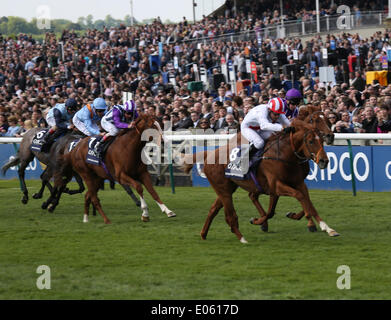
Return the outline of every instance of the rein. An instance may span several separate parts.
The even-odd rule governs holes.
[[[311,160],[311,158],[302,157],[299,153],[300,151],[303,147],[303,145],[300,147],[298,151],[296,151],[294,146],[293,139],[293,134],[291,131],[290,135],[290,139],[291,147],[296,157],[300,159],[301,160],[305,160],[304,162]],[[319,140],[320,139],[316,139],[318,142],[320,147],[316,155],[313,153],[310,154],[313,156],[313,159],[318,165],[319,161],[320,154],[322,151],[322,146]],[[309,132],[308,130],[304,135],[303,139],[308,149],[308,143],[306,137]]]

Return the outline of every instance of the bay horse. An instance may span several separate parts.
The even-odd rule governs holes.
[[[216,199],[210,209],[201,233],[201,238],[205,240],[210,226],[214,218],[218,213],[220,209],[224,207],[225,219],[231,230],[243,244],[247,242],[239,230],[238,218],[233,203],[232,194],[240,187],[253,194],[261,193],[276,196],[290,196],[296,198],[300,203],[307,218],[314,217],[322,229],[326,231],[331,235],[336,232],[328,226],[319,216],[310,199],[307,187],[304,182],[305,178],[301,162],[308,159],[314,160],[321,169],[326,168],[329,161],[323,147],[323,139],[312,125],[296,118],[291,124],[294,129],[294,133],[287,134],[281,132],[271,137],[265,145],[264,159],[258,165],[256,176],[257,185],[253,180],[238,180],[225,177],[225,168],[229,162],[229,151],[244,142],[248,143],[246,139],[239,134],[230,140],[229,144],[213,151],[203,152],[204,162],[204,172],[217,195]],[[196,154],[185,156],[184,172],[189,173],[199,155]],[[258,220],[256,224],[262,224],[270,218],[270,211]],[[220,153],[225,159],[219,161]]]
[[[104,167],[97,165],[90,164],[85,161],[88,150],[89,138],[84,139],[69,153],[64,155],[60,163],[61,168],[56,172],[55,177],[54,190],[51,197],[57,200],[63,191],[64,187],[71,177],[74,172],[78,173],[83,179],[87,186],[88,190],[85,195],[84,215],[83,222],[88,222],[88,215],[91,202],[104,219],[104,223],[108,224],[111,223],[105,214],[103,210],[97,195],[102,180],[106,179],[118,181],[122,185],[129,185],[135,188],[140,197],[142,213],[141,219],[145,222],[149,221],[149,216],[148,207],[143,195],[143,189],[141,184],[143,184],[156,202],[163,213],[169,217],[174,217],[177,215],[167,207],[161,200],[153,186],[151,177],[147,169],[147,165],[142,160],[142,155],[143,149],[147,141],[143,141],[142,137],[145,130],[155,128],[157,128],[161,137],[162,134],[161,127],[154,117],[142,114],[135,120],[135,128],[123,130],[115,139],[108,148],[104,156]]]
[[[326,144],[331,145],[334,140],[334,134],[330,128],[331,124],[325,116],[320,107],[309,105],[300,107],[297,119],[302,120],[313,126],[314,128],[318,130],[318,134],[325,140]],[[266,215],[266,213],[259,202],[260,193],[248,193],[251,200],[261,216],[262,217]],[[274,216],[279,196],[275,195],[270,195],[269,207],[268,211],[269,219]],[[300,220],[304,215],[304,210],[297,214],[289,211],[286,215],[289,218],[296,220]],[[307,227],[310,232],[313,232],[317,231],[316,225],[311,217],[307,217],[308,221]],[[308,161],[306,161],[300,164],[302,167],[304,178],[308,176],[310,169]],[[268,232],[268,223],[266,219],[261,225],[261,231]],[[249,223],[255,224],[259,224],[257,219],[253,218]]]

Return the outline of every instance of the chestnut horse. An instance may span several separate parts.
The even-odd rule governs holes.
[[[275,196],[290,196],[296,198],[301,204],[307,218],[314,217],[322,229],[326,231],[331,235],[336,232],[330,228],[319,216],[310,199],[307,187],[304,182],[305,176],[301,164],[304,160],[313,159],[321,169],[326,168],[329,161],[323,147],[323,139],[312,125],[300,120],[294,120],[291,125],[296,132],[289,134],[279,133],[271,137],[265,145],[264,159],[260,162],[256,175],[256,179],[262,191],[260,191],[253,180],[241,180],[226,178],[224,171],[229,158],[229,151],[241,143],[242,136],[239,134],[230,141],[228,145],[219,148],[213,151],[204,152],[204,173],[217,194],[217,198],[211,207],[201,233],[202,239],[206,239],[209,228],[214,218],[222,207],[224,207],[225,219],[231,230],[243,244],[247,242],[239,230],[238,218],[233,204],[232,195],[239,186],[253,194],[263,193]],[[185,157],[185,172],[189,172],[199,155],[195,154]],[[269,212],[258,220],[256,224],[263,224],[270,216]],[[220,154],[226,158],[219,161]],[[244,137],[243,142],[248,143]]]
[[[55,175],[54,191],[51,197],[55,199],[60,197],[65,185],[71,177],[74,171],[80,175],[86,184],[88,189],[85,195],[84,217],[83,221],[88,223],[88,215],[91,202],[104,219],[104,223],[109,224],[110,220],[106,216],[99,201],[97,194],[102,181],[106,179],[118,181],[122,185],[129,185],[135,188],[140,197],[143,221],[149,221],[148,207],[143,195],[142,183],[164,213],[169,217],[176,217],[175,213],[166,207],[159,197],[152,184],[152,181],[146,165],[142,160],[142,154],[146,141],[142,140],[143,132],[148,129],[157,128],[161,137],[162,132],[159,124],[153,117],[146,115],[140,115],[135,122],[135,128],[125,130],[119,134],[108,148],[104,158],[105,168],[97,165],[89,164],[85,161],[87,155],[89,142],[90,138],[85,138],[69,153],[65,155],[62,160],[61,168]]]
[[[300,107],[297,119],[302,120],[312,125],[324,139],[327,144],[332,144],[334,140],[334,134],[330,128],[330,124],[328,120],[325,116],[320,107],[309,105]],[[260,193],[249,193],[250,198],[257,209],[262,218],[266,214],[258,200]],[[274,216],[279,196],[275,195],[270,195],[269,207],[268,211],[269,219]],[[307,217],[308,221],[307,227],[310,232],[314,232],[317,231],[316,225],[312,218]],[[292,212],[287,213],[287,217],[296,220],[300,220],[304,215],[304,211],[297,214]],[[301,163],[303,171],[304,178],[306,178],[310,170],[308,161]],[[268,232],[268,223],[267,220],[261,224],[261,230]],[[256,219],[252,219],[250,223],[258,224]]]

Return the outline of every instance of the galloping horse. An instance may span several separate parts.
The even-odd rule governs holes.
[[[305,177],[301,164],[302,160],[313,159],[322,170],[326,167],[329,161],[323,147],[323,139],[312,125],[300,120],[293,120],[292,126],[296,132],[289,134],[279,133],[269,139],[265,146],[264,158],[258,166],[256,177],[257,182],[261,189],[261,191],[253,180],[241,180],[226,178],[224,173],[226,164],[229,157],[229,150],[241,143],[242,136],[239,134],[231,140],[229,144],[210,152],[204,152],[204,173],[217,194],[217,198],[214,202],[209,212],[201,233],[202,239],[206,239],[209,228],[214,218],[222,207],[224,207],[226,221],[239,240],[243,243],[248,243],[239,231],[238,218],[233,205],[232,194],[240,187],[253,194],[262,193],[277,196],[288,196],[295,197],[301,204],[307,218],[314,217],[322,229],[326,231],[331,235],[336,234],[319,216],[310,199],[308,191],[304,181]],[[184,166],[186,173],[190,171],[198,156],[199,155],[185,156],[185,163],[191,163]],[[258,220],[256,224],[263,224],[271,216],[267,214]],[[219,154],[226,155],[226,159],[219,160]]]
[[[84,139],[69,153],[65,155],[62,160],[61,168],[55,175],[54,191],[51,197],[55,201],[59,198],[66,184],[72,176],[73,172],[77,172],[83,179],[87,186],[88,190],[85,195],[84,217],[83,221],[88,222],[89,207],[91,202],[102,216],[106,224],[110,223],[103,210],[97,195],[102,180],[106,179],[118,181],[122,185],[130,185],[135,188],[140,196],[143,221],[149,221],[148,207],[143,195],[142,183],[157,203],[163,213],[166,213],[168,217],[176,217],[175,213],[168,209],[161,200],[153,187],[151,178],[146,165],[142,160],[142,154],[146,141],[142,141],[142,135],[145,130],[155,127],[162,133],[159,123],[152,117],[147,115],[140,115],[136,121],[134,129],[127,129],[118,135],[108,148],[104,158],[104,167],[90,164],[85,161],[88,150],[89,138]]]
[[[310,105],[305,105],[307,106],[303,106],[299,109],[299,113],[297,119],[302,120],[310,124],[316,129],[318,130],[318,134],[324,138],[325,142],[329,145],[333,143],[334,139],[334,134],[330,128],[330,124],[324,114],[319,107],[314,106]],[[249,193],[249,196],[262,218],[266,213],[263,209],[258,200],[260,193]],[[275,195],[270,195],[269,207],[268,211],[269,219],[274,216],[279,196]],[[304,215],[304,211],[297,214],[292,212],[287,213],[287,217],[296,220],[300,220]],[[305,161],[299,165],[301,165],[303,170],[304,179],[306,178],[310,170],[308,161]],[[316,225],[312,218],[308,218],[308,223],[307,227],[310,232],[314,232],[317,231]],[[267,220],[261,224],[261,230],[268,232],[268,224]],[[252,218],[251,222],[256,224],[257,220],[253,219]]]
[[[27,204],[29,199],[28,192],[25,181],[25,171],[30,162],[36,157],[41,162],[48,166],[51,159],[56,156],[56,152],[52,152],[55,150],[63,150],[67,148],[72,141],[82,136],[76,134],[68,133],[64,136],[60,138],[53,144],[50,153],[32,151],[30,147],[35,136],[43,128],[32,128],[26,132],[21,141],[19,149],[15,157],[7,162],[1,169],[4,176],[9,168],[19,165],[18,171],[18,175],[21,182],[21,188],[23,193],[22,202],[23,204]],[[38,193],[33,194],[33,199],[41,199],[46,185],[51,192],[52,187],[49,182],[53,174],[53,173],[50,167],[46,167],[41,176],[42,182],[41,188]],[[78,175],[74,175],[79,185],[79,190],[71,191],[65,190],[66,193],[74,194],[75,193],[80,193],[84,191],[84,186],[81,179]],[[43,205],[44,209],[48,206]]]

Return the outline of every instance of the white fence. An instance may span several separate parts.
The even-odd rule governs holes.
[[[176,132],[178,133],[166,134],[164,136],[164,141],[177,141],[175,142],[183,141],[199,141],[203,140],[207,141],[212,140],[228,140],[234,137],[236,134],[221,134],[217,135],[211,134],[188,134],[181,132]],[[336,133],[335,136],[335,140],[339,141],[342,140],[360,140],[364,141],[373,140],[391,140],[391,133],[356,133],[340,134]],[[0,144],[15,143],[20,143],[23,139],[20,137],[0,137]]]

